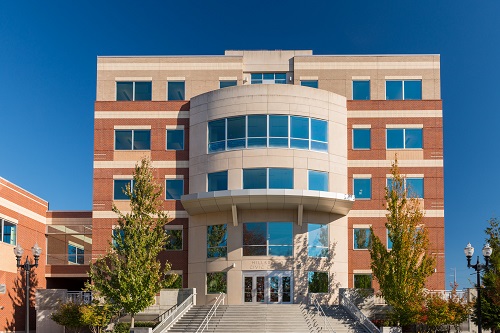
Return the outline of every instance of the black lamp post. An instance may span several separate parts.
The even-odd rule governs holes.
[[[21,260],[24,250],[19,244],[14,248],[14,252],[17,260],[17,267],[21,268],[25,271],[26,277],[26,289],[25,293],[26,297],[26,318],[25,327],[26,333],[29,333],[29,311],[30,301],[29,303],[30,297],[30,272],[32,268],[38,267],[38,263],[39,259],[42,250],[37,243],[32,247],[32,251],[35,261],[34,265],[29,259],[27,255],[24,264],[21,264]]]
[[[466,254],[468,264],[467,267],[470,268],[474,268],[476,272],[477,278],[477,284],[476,282],[477,287],[478,317],[478,333],[482,333],[481,302],[481,297],[480,288],[481,284],[480,277],[480,272],[488,268],[489,262],[490,257],[492,253],[492,249],[488,243],[482,248],[482,253],[485,259],[485,264],[481,264],[479,261],[479,256],[477,257],[477,261],[475,265],[471,265],[471,258],[474,253],[474,249],[469,242],[467,246],[464,250],[465,256]]]

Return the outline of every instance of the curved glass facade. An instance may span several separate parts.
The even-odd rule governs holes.
[[[208,152],[211,153],[230,150],[252,148],[288,148],[301,149],[325,152],[328,150],[328,126],[327,121],[314,118],[284,115],[249,115],[219,119],[208,122]]]

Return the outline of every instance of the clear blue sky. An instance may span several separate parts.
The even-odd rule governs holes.
[[[463,249],[470,240],[479,254],[484,242],[484,232],[489,217],[499,216],[500,193],[485,191],[500,186],[498,168],[500,157],[498,152],[500,113],[498,104],[500,68],[498,64],[500,49],[500,2],[491,0],[480,1],[442,0],[396,1],[392,0],[370,1],[298,1],[294,0],[210,1],[127,0],[49,1],[0,1],[0,157],[0,175],[48,201],[52,210],[92,210],[93,104],[95,99],[96,59],[97,55],[175,55],[222,54],[227,49],[312,49],[315,54],[440,54],[445,133],[445,199],[447,282],[451,281],[454,267],[461,287],[468,287],[475,278],[466,267]]]

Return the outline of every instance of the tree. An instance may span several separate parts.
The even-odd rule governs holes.
[[[82,318],[81,311],[80,312],[81,304],[77,303],[69,302],[67,303],[63,303],[59,306],[57,310],[51,314],[51,319],[58,324],[65,327],[69,331],[75,332],[79,332],[86,326]]]
[[[480,288],[481,296],[482,324],[483,328],[491,329],[494,332],[500,331],[500,249],[500,221],[496,218],[491,218],[485,232],[487,236],[486,240],[490,245],[493,251],[489,261],[490,261],[489,267],[484,273],[483,280],[484,288]],[[476,301],[474,308],[473,320],[477,325],[477,309],[478,305]]]
[[[381,241],[372,228],[370,234],[371,246],[369,250],[371,258],[371,267],[373,275],[380,285],[380,291],[387,304],[391,306],[391,319],[398,325],[404,326],[417,322],[424,298],[424,288],[426,280],[433,272],[435,260],[427,251],[429,243],[427,230],[422,225],[423,213],[420,208],[419,199],[409,196],[409,190],[405,185],[405,178],[400,174],[396,159],[392,165],[391,172],[393,178],[390,186],[386,187],[386,207],[388,211],[385,226],[388,232],[388,236],[392,242],[392,249],[387,249],[385,243]]]
[[[95,300],[92,304],[84,305],[80,308],[81,318],[82,322],[89,327],[92,333],[100,333],[107,327],[111,320],[114,314],[114,310],[111,305],[107,304],[101,304]]]
[[[161,289],[170,285],[176,278],[175,274],[165,275],[170,269],[170,265],[167,261],[162,269],[158,256],[163,249],[167,240],[167,236],[164,227],[168,222],[168,216],[162,209],[162,187],[154,179],[150,161],[144,158],[136,165],[133,180],[133,189],[128,184],[124,192],[130,199],[130,213],[123,214],[117,207],[113,205],[113,210],[118,216],[118,225],[114,230],[109,251],[90,265],[90,276],[93,283],[86,286],[91,290],[97,292],[97,296],[103,298],[105,303],[110,304],[131,315],[131,327],[134,327],[135,315],[154,303],[154,297]]]

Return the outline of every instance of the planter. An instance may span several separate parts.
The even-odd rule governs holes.
[[[402,333],[402,328],[400,327],[382,327],[381,329],[381,333]]]

